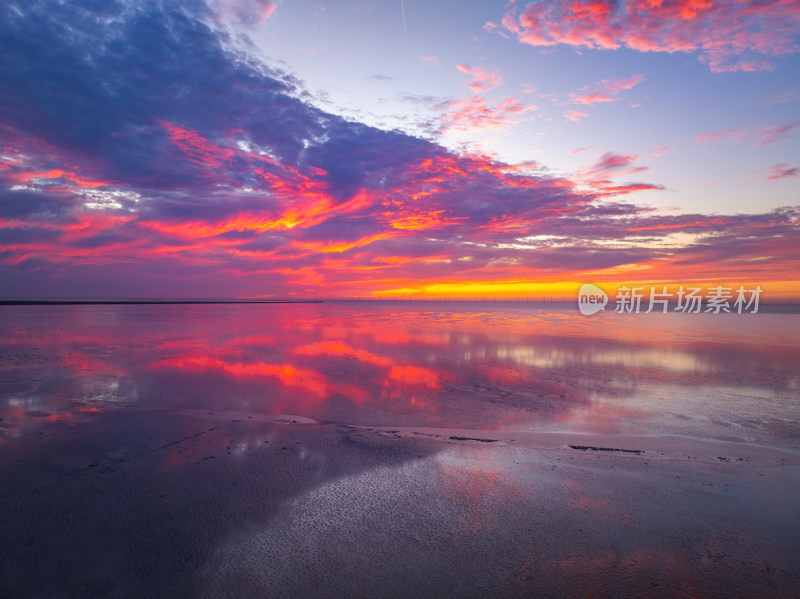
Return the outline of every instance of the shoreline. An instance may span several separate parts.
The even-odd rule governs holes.
[[[603,433],[580,431],[535,431],[489,430],[466,428],[349,424],[345,422],[323,421],[309,417],[285,413],[271,414],[255,414],[244,411],[226,411],[212,415],[198,410],[181,410],[186,414],[202,420],[248,422],[252,424],[263,423],[303,427],[312,426],[357,431],[387,438],[433,441],[445,444],[492,447],[509,446],[532,450],[559,451],[572,456],[593,455],[645,460],[682,461],[689,459],[694,463],[705,464],[800,466],[800,450],[782,446],[709,438],[705,439],[686,435],[651,433]]]
[[[399,438],[414,438],[477,446],[515,446],[531,450],[562,451],[571,455],[602,455],[627,459],[654,460],[680,460],[691,459],[693,463],[718,464],[722,463],[755,465],[800,466],[800,450],[782,447],[714,439],[706,439],[670,434],[604,434],[589,432],[489,431],[481,430],[432,427],[347,426],[384,436]]]

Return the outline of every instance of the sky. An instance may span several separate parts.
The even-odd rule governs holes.
[[[177,0],[173,2],[103,0],[33,1],[0,4],[0,297],[316,298],[323,297],[566,297],[587,281],[610,289],[622,285],[761,285],[764,299],[800,299],[800,0],[599,0],[483,2],[402,0],[368,1]]]

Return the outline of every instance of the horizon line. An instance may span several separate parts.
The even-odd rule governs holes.
[[[299,303],[352,302],[390,302],[405,303],[414,302],[459,303],[577,303],[577,297],[485,297],[423,297],[407,296],[385,297],[347,296],[338,297],[330,296],[319,296],[303,298],[136,298],[125,298],[115,297],[111,298],[59,297],[55,298],[33,297],[0,298],[0,305],[96,305],[107,304],[111,305],[138,304],[254,304]],[[761,301],[759,305],[800,305],[800,298],[785,299],[769,298]],[[617,298],[609,296],[609,303]],[[670,301],[669,306],[678,302]]]

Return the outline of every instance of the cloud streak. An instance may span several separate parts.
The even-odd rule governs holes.
[[[590,105],[595,103],[614,102],[623,91],[631,89],[645,80],[645,75],[638,74],[626,79],[602,80],[595,90],[581,95],[573,94],[572,101],[579,104]]]
[[[754,149],[767,145],[784,141],[790,137],[796,128],[800,125],[800,121],[783,123],[774,123],[758,126],[752,125],[739,128],[732,128],[708,133],[696,136],[695,141],[701,144],[728,140],[738,143],[749,141]]]
[[[771,169],[770,174],[765,178],[768,180],[777,180],[790,178],[794,178],[800,176],[800,168],[796,167],[792,167],[789,165],[784,163],[782,164],[774,165]]]

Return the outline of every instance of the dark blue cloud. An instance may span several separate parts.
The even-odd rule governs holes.
[[[208,184],[173,145],[158,121],[176,122],[211,139],[224,139],[233,127],[246,130],[246,138],[269,149],[282,160],[295,164],[303,146],[302,140],[322,133],[322,122],[330,118],[290,95],[296,91],[290,78],[264,65],[254,66],[246,55],[225,46],[223,33],[210,27],[211,15],[206,3],[189,0],[180,3],[114,2],[101,6],[94,2],[9,2],[0,6],[3,34],[0,39],[2,90],[0,94],[0,112],[5,125],[57,147],[74,159],[90,164],[103,178],[158,189]],[[233,164],[232,175],[245,166]]]

